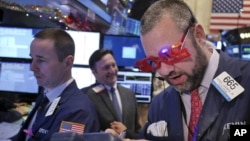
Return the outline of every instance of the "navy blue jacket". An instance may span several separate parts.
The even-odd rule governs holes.
[[[244,92],[229,102],[223,97],[215,87],[211,84],[206,97],[200,117],[198,124],[198,129],[196,141],[229,141],[230,135],[230,125],[239,124],[241,125],[250,124],[250,113],[249,109],[250,105],[250,62],[244,61],[236,61],[235,59],[231,58],[224,53],[220,53],[219,67],[216,72],[215,77],[225,71],[235,79],[245,90]],[[183,141],[184,137],[183,133],[182,104],[180,96],[175,89],[171,85],[164,91],[155,97],[152,102],[149,110],[148,121],[145,125],[141,135],[148,139],[155,141]],[[147,127],[152,123],[163,120],[167,122],[168,137],[157,137],[147,134]]]
[[[60,127],[61,121],[68,121],[83,124],[85,125],[84,131],[85,133],[90,132],[96,132],[100,131],[99,123],[96,111],[92,103],[89,98],[80,91],[77,86],[75,81],[73,81],[70,85],[65,88],[61,95],[61,98],[54,112],[51,116],[47,116],[45,119],[40,122],[40,127],[37,131],[33,133],[35,135],[29,140],[49,141],[53,133],[58,132]],[[14,140],[20,141],[24,141],[26,135],[23,131],[23,129],[27,129],[28,126],[31,121],[34,114],[36,110],[37,105],[35,105],[35,106],[29,115],[26,121],[15,138]],[[36,103],[39,104],[42,97],[41,94],[37,99]]]

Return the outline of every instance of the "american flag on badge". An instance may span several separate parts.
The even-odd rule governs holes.
[[[63,121],[62,120],[59,131],[60,133],[67,132],[73,132],[81,134],[85,133],[84,132],[85,125],[83,124],[73,122]]]

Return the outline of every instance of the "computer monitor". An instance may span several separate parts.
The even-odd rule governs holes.
[[[0,26],[0,57],[22,58],[30,58],[29,54],[30,50],[30,44],[33,39],[34,34],[35,34],[41,29],[30,28],[16,27],[12,27]]]
[[[152,82],[153,77],[153,73],[149,72],[130,71],[129,71],[118,71],[118,74],[117,83],[132,90],[135,94],[135,96],[138,104],[139,103],[150,103],[152,99],[153,85],[153,80]]]
[[[100,48],[100,40],[101,36],[99,32],[94,32],[82,31],[66,30],[66,32],[70,34],[74,41],[75,45],[75,57],[74,64],[79,65],[88,65],[88,62],[91,54],[96,50]]]
[[[35,77],[34,76],[32,71],[30,71],[30,64],[31,60],[30,59],[10,58],[0,58],[0,95],[3,96],[11,95],[13,97],[17,97],[20,99],[30,99],[34,100],[40,92],[41,88],[38,85]]]
[[[0,26],[0,57],[24,58],[30,58],[30,45],[36,33],[42,30],[38,28],[34,28],[14,27]],[[100,40],[101,36],[99,32],[78,31],[72,30],[65,30],[66,32],[70,34],[74,41],[75,45],[75,57],[74,64],[83,65],[88,65],[88,60],[91,54],[96,50],[100,48]]]
[[[141,41],[139,36],[118,35],[109,35],[105,34],[107,35],[103,35],[102,42],[102,48],[107,49],[109,49],[113,51],[116,62],[119,67],[136,67],[135,64],[136,61],[141,59],[145,57],[145,53],[143,49]]]
[[[250,60],[250,44],[242,44],[240,45],[242,50],[241,51],[241,59],[244,60]]]
[[[80,66],[73,66],[72,71],[72,76],[75,80],[77,84],[78,88],[81,88],[79,89],[92,85],[90,84],[94,84],[96,82],[95,78],[90,69],[91,68]]]
[[[229,45],[231,46],[227,46],[225,49],[225,52],[230,56],[234,58],[240,59],[240,54],[241,56],[240,50],[240,46],[238,45]]]

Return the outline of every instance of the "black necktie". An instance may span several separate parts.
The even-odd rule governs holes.
[[[49,102],[49,98],[48,100],[47,96],[44,96],[44,97],[41,103],[39,108],[42,109],[44,109]]]
[[[45,117],[46,107],[46,106],[49,102],[49,98],[48,100],[47,96],[44,96],[44,97],[39,105],[38,110],[37,108],[37,113],[35,119],[35,120],[32,127],[33,132],[37,130],[39,128],[40,124],[44,118]]]
[[[117,97],[115,92],[115,88],[111,87],[110,91],[112,96],[112,101],[117,114],[120,122],[121,120],[122,122],[122,114],[121,109],[119,105]]]

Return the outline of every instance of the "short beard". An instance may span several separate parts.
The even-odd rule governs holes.
[[[197,56],[195,58],[195,65],[192,71],[194,73],[190,74],[184,73],[187,77],[187,81],[185,85],[186,85],[185,88],[181,89],[177,89],[177,87],[175,87],[176,90],[181,93],[188,93],[194,89],[199,87],[202,81],[208,64],[208,60],[207,60],[206,56],[194,39],[192,41],[197,53]],[[170,84],[172,83],[167,82]]]
[[[189,91],[190,91],[199,87],[203,79],[206,69],[208,65],[208,61],[205,54],[204,53],[201,49],[201,48],[194,39],[193,37],[192,42],[195,48],[197,53],[195,59],[196,59],[194,68],[193,69],[193,74],[190,76],[188,76],[188,81],[190,85],[188,89],[186,90]]]

